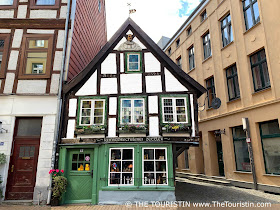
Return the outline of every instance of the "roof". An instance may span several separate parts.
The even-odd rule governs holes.
[[[95,57],[79,74],[74,77],[71,81],[64,85],[63,90],[63,94],[68,94],[69,92],[76,91],[85,83],[96,70],[97,66],[102,62],[103,62],[108,55],[115,47],[130,29],[133,33],[154,55],[179,81],[189,89],[195,91],[198,98],[207,90],[191,77],[187,74],[172,61],[159,47],[131,18],[128,18],[117,31],[112,37],[104,46]]]

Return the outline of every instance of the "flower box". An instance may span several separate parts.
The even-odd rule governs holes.
[[[106,131],[106,126],[102,125],[98,126],[99,125],[92,125],[94,126],[89,126],[77,127],[75,131],[76,136],[78,134],[90,135],[88,134],[104,134]]]
[[[121,133],[146,133],[147,129],[147,126],[145,125],[130,125],[127,124],[119,126],[119,128],[118,132]]]
[[[190,125],[182,124],[166,124],[162,126],[162,131],[165,133],[191,133],[191,127]]]

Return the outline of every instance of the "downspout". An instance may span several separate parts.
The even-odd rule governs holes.
[[[65,55],[67,44],[68,37],[67,39],[69,29],[68,28],[70,16],[71,2],[71,0],[68,0],[67,13],[65,28],[65,35],[63,49],[62,60],[60,76],[60,80],[58,92],[57,101],[57,114],[56,118],[55,137],[53,143],[53,147],[51,163],[51,168],[54,169],[55,162],[56,156],[56,149],[58,141],[59,132],[60,122],[61,113],[62,99],[61,100],[62,90],[63,80],[65,61]],[[51,196],[51,191],[52,177],[50,177],[50,185],[48,189],[48,193],[47,204],[50,204]]]

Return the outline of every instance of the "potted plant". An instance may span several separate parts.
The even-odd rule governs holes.
[[[168,133],[175,132],[191,132],[191,129],[189,125],[183,124],[175,124],[171,123],[173,124],[168,123],[168,124],[163,125],[162,129],[163,131]]]
[[[67,178],[66,178],[63,176],[64,170],[55,169],[51,169],[48,173],[52,175],[52,193],[51,202],[51,206],[55,206],[59,205],[60,200],[61,200],[63,195],[66,191],[67,183]]]
[[[107,126],[105,125],[89,125],[91,126],[87,126],[77,127],[75,131],[75,134],[88,134],[101,133],[105,133]]]
[[[119,128],[119,133],[145,133],[147,129],[147,126],[146,125],[142,125],[126,124],[122,124],[124,125],[120,125]]]
[[[0,165],[7,163],[6,162],[6,155],[4,153],[0,153]]]

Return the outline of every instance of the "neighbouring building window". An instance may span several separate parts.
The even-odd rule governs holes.
[[[98,11],[101,12],[101,6],[102,8],[101,1],[101,0],[98,0]]]
[[[163,97],[161,98],[162,102],[162,122],[165,123],[188,123],[187,113],[188,107],[188,102],[187,97]]]
[[[15,0],[1,0],[0,3],[0,5],[13,5],[14,1]]]
[[[275,121],[272,121],[260,123],[260,130],[262,142],[263,152],[265,164],[266,172],[268,174],[275,174],[279,175],[280,173],[280,133],[279,124],[278,120],[273,120]]]
[[[215,90],[214,77],[212,77],[206,80],[206,85],[208,100],[208,108],[211,108],[212,106],[212,102],[215,97],[216,97]]]
[[[207,14],[206,10],[202,13],[201,14],[201,22],[202,22],[207,18]]]
[[[244,131],[242,126],[239,126],[232,128],[233,140],[235,154],[236,168],[237,171],[251,171],[250,159],[249,157],[248,146],[246,140],[246,134]]]
[[[211,47],[210,38],[210,34],[209,32],[202,37],[203,41],[204,57],[204,59],[206,59],[211,56]]]
[[[192,28],[190,26],[187,30],[187,34],[188,36],[191,35],[192,31]]]
[[[266,58],[265,50],[263,49],[259,51],[251,56],[250,57],[252,73],[254,86],[254,90],[257,91],[270,87],[270,82],[269,75]]]
[[[169,48],[168,51],[168,55],[171,55],[171,48]]]
[[[182,61],[181,56],[177,58],[176,61],[177,66],[181,68],[182,66]]]
[[[34,35],[28,35],[24,37],[24,44],[21,62],[20,73],[20,78],[47,78],[51,75],[50,74],[52,55],[53,37],[51,36],[34,37]]]
[[[227,45],[233,41],[233,35],[231,22],[231,18],[230,14],[226,16],[221,22],[221,27],[222,37],[223,47],[227,46]]]
[[[189,59],[189,70],[191,70],[195,68],[195,61],[194,50],[194,46],[192,46],[188,49]]]
[[[228,90],[229,101],[236,99],[240,97],[240,93],[239,86],[237,70],[236,65],[234,65],[226,69],[226,76],[227,80]]]
[[[35,0],[37,6],[38,5],[55,5],[55,1],[57,0]]]
[[[7,59],[9,40],[9,35],[1,35],[0,33],[0,77],[1,79],[4,75],[4,72],[6,68],[7,64]]]
[[[185,150],[184,154],[185,152],[185,169],[189,169],[189,161],[188,156],[189,158],[188,153],[189,150]]]
[[[125,72],[128,73],[138,73],[142,71],[141,67],[142,61],[141,63],[142,56],[141,52],[128,52],[130,53],[125,53]]]
[[[246,30],[248,30],[260,21],[260,17],[259,13],[258,4],[257,0],[243,0],[243,9],[245,22]]]
[[[180,39],[177,39],[176,42],[176,47],[179,47],[180,43]]]
[[[110,158],[109,169],[109,186],[116,185],[134,185],[134,148],[110,148],[110,155],[109,160]]]
[[[105,103],[106,103],[105,99],[85,99],[80,101],[80,113],[79,124],[80,126],[95,125],[103,125],[105,120],[104,121],[105,115]]]
[[[143,179],[143,185],[167,185],[168,183],[168,178],[167,180],[168,175],[167,171],[167,155],[166,148],[143,148]]]
[[[145,124],[145,99],[143,98],[129,99],[131,98],[123,98],[119,101],[121,102],[120,117],[120,123],[123,124]]]

